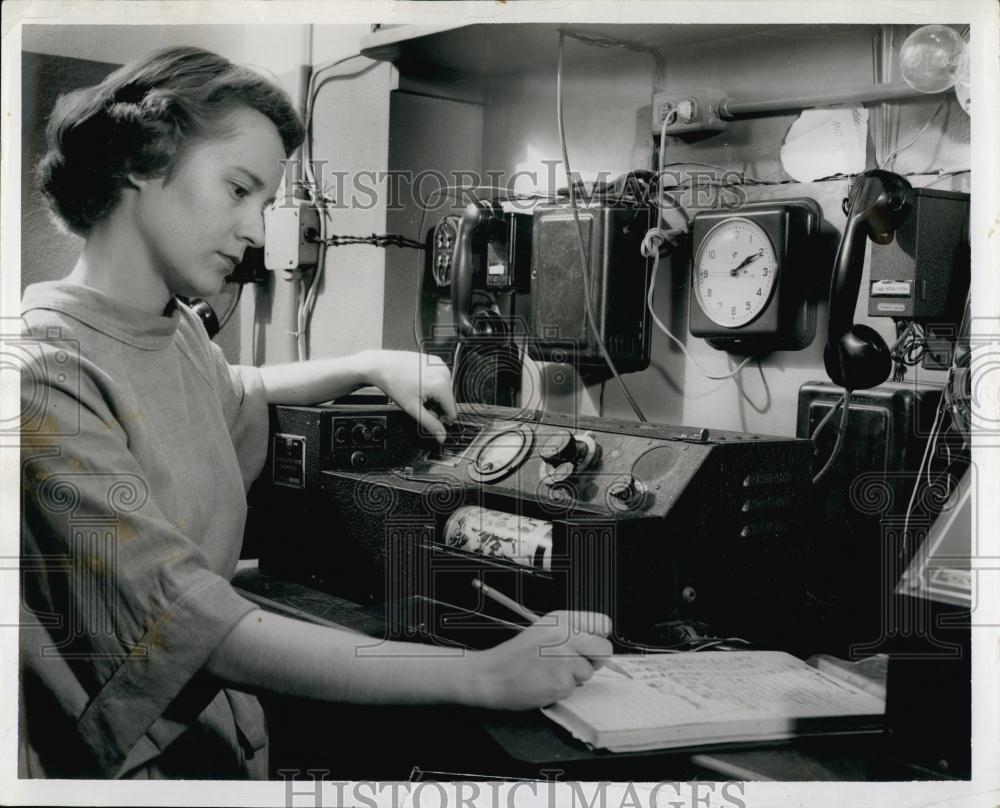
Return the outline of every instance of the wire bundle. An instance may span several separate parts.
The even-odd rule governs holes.
[[[331,235],[322,240],[317,234],[306,232],[306,241],[321,244],[325,246],[339,246],[365,244],[380,247],[394,246],[422,250],[426,249],[424,243],[398,234],[387,234],[364,236]]]
[[[903,381],[907,368],[918,365],[922,360],[926,351],[926,338],[923,326],[915,321],[896,320],[897,340],[891,348],[890,352],[894,365],[892,377],[893,381]]]

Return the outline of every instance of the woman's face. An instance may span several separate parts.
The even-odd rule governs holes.
[[[235,136],[195,143],[187,148],[167,178],[139,179],[135,219],[142,242],[151,260],[153,271],[160,276],[171,293],[194,297],[207,297],[217,294],[248,246],[263,246],[263,210],[273,199],[281,177],[284,148],[277,129],[266,116],[250,108],[239,108],[231,113],[229,123]]]

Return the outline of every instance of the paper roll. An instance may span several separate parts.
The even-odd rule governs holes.
[[[552,523],[545,521],[475,506],[463,506],[453,513],[445,525],[445,544],[449,547],[488,556],[503,558],[521,565],[547,571],[551,569],[552,543]]]

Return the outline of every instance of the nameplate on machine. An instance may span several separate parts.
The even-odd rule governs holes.
[[[306,440],[304,436],[281,433],[276,433],[273,437],[273,452],[272,479],[275,484],[288,487],[301,489],[305,487],[305,450]]]

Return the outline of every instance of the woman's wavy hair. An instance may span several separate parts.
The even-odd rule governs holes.
[[[129,176],[167,176],[186,147],[197,141],[235,134],[228,126],[231,112],[245,106],[267,116],[276,125],[287,157],[302,143],[304,132],[300,118],[285,91],[249,67],[239,66],[216,54],[194,47],[175,47],[161,50],[118,69],[99,84],[61,95],[47,124],[47,153],[36,166],[36,180],[54,215],[72,232],[84,237],[119,204],[123,187],[129,185]]]

